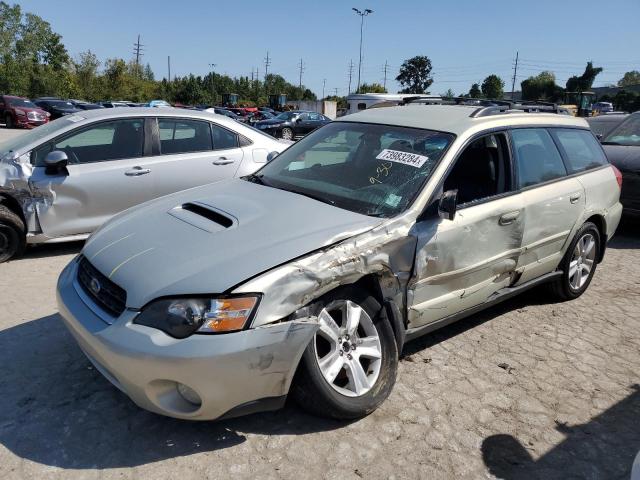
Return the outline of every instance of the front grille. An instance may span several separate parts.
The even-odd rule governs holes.
[[[96,269],[84,256],[80,258],[77,275],[78,282],[85,293],[107,312],[115,316],[118,316],[123,313],[126,307],[126,291],[117,285]]]

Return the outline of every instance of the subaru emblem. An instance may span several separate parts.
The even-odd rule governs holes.
[[[92,292],[97,295],[100,292],[101,288],[100,282],[95,278],[91,278],[90,283],[89,285]]]

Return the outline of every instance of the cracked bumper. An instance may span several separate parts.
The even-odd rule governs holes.
[[[166,416],[195,420],[205,420],[274,408],[287,394],[301,355],[317,328],[315,323],[303,320],[276,324],[224,335],[196,335],[180,340],[170,337],[158,330],[132,323],[138,312],[127,310],[110,325],[102,320],[78,293],[74,284],[77,263],[73,260],[63,271],[58,281],[57,292],[58,307],[66,325],[83,351],[99,371],[112,383],[126,394],[140,407]],[[188,386],[201,398],[201,405],[197,406],[185,400],[177,390],[178,383]]]

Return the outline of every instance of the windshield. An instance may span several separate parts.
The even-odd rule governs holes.
[[[74,106],[72,103],[63,101],[49,101],[45,102],[47,103],[51,106],[61,108],[74,108]]]
[[[284,151],[248,180],[311,197],[326,203],[365,215],[391,217],[405,210],[419,192],[453,139],[453,135],[429,130],[362,123],[334,122],[317,130]]]
[[[640,146],[640,114],[634,114],[630,116],[610,133],[603,141],[604,144],[613,144],[629,146]]]
[[[12,99],[8,99],[8,104],[13,107],[34,108],[39,108],[33,103],[28,99],[14,98],[10,98]]]
[[[275,117],[277,119],[286,121],[291,119],[295,117],[297,114],[293,112],[283,112],[281,113]]]
[[[78,120],[77,114],[72,116],[66,116],[45,124],[21,134],[5,142],[0,142],[0,157],[2,157],[6,154],[12,152],[25,153],[22,151],[33,143],[48,135],[63,129]]]

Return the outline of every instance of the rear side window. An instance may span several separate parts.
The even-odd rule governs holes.
[[[158,119],[159,132],[160,136],[161,154],[176,154],[193,152],[208,151],[212,150],[212,140],[209,122],[178,119]]]
[[[567,166],[571,173],[575,173],[599,167],[608,163],[603,151],[596,139],[590,131],[571,129],[553,129],[552,133],[555,137],[560,147],[564,152],[568,164]]]
[[[238,140],[237,135],[233,132],[222,127],[215,125],[211,125],[213,134],[213,142],[215,150],[222,150],[227,149],[238,148]]]
[[[520,188],[524,188],[565,176],[567,172],[561,157],[548,131],[540,128],[513,129],[511,134],[516,157],[518,183]]]

